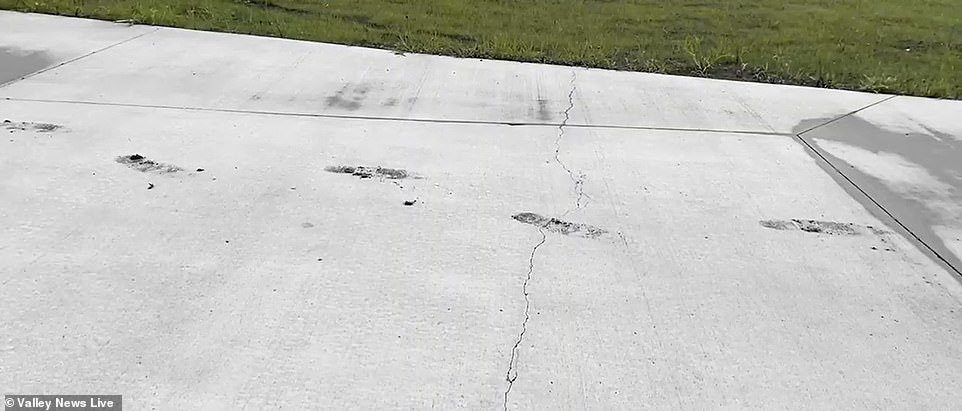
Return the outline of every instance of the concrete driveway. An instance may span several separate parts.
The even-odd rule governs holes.
[[[962,247],[962,103],[819,89],[422,55],[305,42],[0,12],[0,361],[0,385],[6,394],[122,394],[128,409],[760,409],[954,409],[962,406],[962,290],[958,277]]]

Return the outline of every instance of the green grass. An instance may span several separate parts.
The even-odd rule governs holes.
[[[0,8],[114,20],[129,19],[138,23],[253,34],[387,48],[401,51],[526,61],[815,86],[962,99],[962,7],[958,0],[333,0],[0,0]]]

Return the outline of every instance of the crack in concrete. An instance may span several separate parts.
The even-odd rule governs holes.
[[[528,286],[532,276],[534,267],[534,259],[539,248],[545,243],[547,238],[543,228],[539,228],[539,232],[543,238],[533,247],[529,257],[529,265],[526,277],[522,285],[522,290],[525,302],[524,309],[524,318],[522,322],[521,331],[512,348],[508,369],[506,375],[506,379],[508,385],[504,393],[504,400],[503,407],[504,411],[508,411],[508,398],[514,383],[518,377],[518,373],[516,368],[518,359],[518,351],[522,342],[527,329],[527,324],[530,317],[530,300],[528,290]]]
[[[574,208],[567,211],[562,215],[566,215],[572,211],[582,208],[582,201],[586,196],[583,189],[586,175],[584,173],[580,173],[576,176],[574,171],[569,168],[560,158],[561,143],[565,135],[565,130],[570,117],[570,113],[574,106],[573,96],[576,90],[576,72],[572,71],[570,86],[570,90],[568,94],[568,107],[563,111],[564,119],[558,126],[558,135],[555,142],[554,160],[559,165],[567,172],[574,185],[574,189],[577,194],[577,196]]]
[[[506,378],[508,385],[504,393],[503,411],[507,411],[509,396],[514,384],[518,377],[517,365],[519,356],[519,350],[525,335],[530,317],[530,301],[528,289],[534,270],[534,262],[538,249],[545,244],[547,238],[545,230],[552,220],[548,220],[538,228],[542,238],[532,249],[529,259],[529,267],[524,281],[522,285],[522,291],[524,299],[524,318],[521,325],[521,330],[512,348]],[[565,129],[570,118],[570,113],[574,106],[573,96],[576,90],[576,72],[572,71],[570,90],[568,94],[568,107],[563,111],[564,119],[558,126],[558,135],[555,142],[554,159],[568,174],[575,185],[574,188],[577,194],[574,208],[567,210],[564,215],[582,207],[582,201],[586,196],[583,190],[585,174],[580,174],[576,177],[574,172],[560,159],[560,153],[561,143],[565,134]]]

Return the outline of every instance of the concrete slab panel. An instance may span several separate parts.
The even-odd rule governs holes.
[[[801,120],[853,111],[884,98],[875,94],[657,75],[497,61],[485,61],[413,54],[398,55],[390,51],[229,34],[207,33],[165,28],[156,33],[85,59],[62,69],[3,90],[0,96],[24,99],[58,100],[311,114],[508,123],[560,124],[572,99],[582,109],[567,121],[572,127],[580,125],[727,130],[786,134]],[[34,36],[45,28],[39,22],[32,29]]]
[[[907,241],[871,217],[824,174],[811,172],[815,163],[787,138],[699,134],[595,132],[591,137],[569,129],[562,157],[571,169],[588,176],[583,190],[593,198],[586,208],[570,214],[569,219],[597,223],[599,213],[620,217],[623,247],[602,249],[591,242],[551,241],[538,249],[531,292],[533,319],[529,324],[518,379],[509,409],[567,408],[656,409],[714,409],[833,408],[841,404],[853,408],[939,408],[936,402],[959,403],[939,389],[904,389],[908,386],[924,386],[942,379],[947,368],[938,362],[924,367],[924,357],[910,359],[903,354],[941,342],[916,340],[921,334],[893,334],[889,325],[901,327],[903,316],[926,318],[935,311],[957,316],[958,284],[952,276],[932,265]],[[794,216],[879,228],[885,232],[850,236],[768,229],[759,220]],[[912,290],[938,283],[946,299],[941,303],[909,296]],[[910,373],[886,371],[893,359],[917,370]],[[569,261],[571,255],[579,255],[580,264]]]
[[[891,214],[924,243],[923,249],[929,249],[956,271],[962,270],[962,127],[957,120],[962,114],[962,102],[914,98],[898,97],[889,101],[807,132],[802,137],[813,144],[854,184],[880,206],[880,211],[873,203],[868,206],[883,214]],[[810,119],[797,126],[802,130],[827,122],[831,118]],[[870,202],[859,192],[855,196]]]
[[[962,379],[960,284],[849,197],[791,137],[647,130],[566,129],[560,140],[558,128],[370,121],[5,101],[0,109],[16,121],[59,124],[57,130],[18,129],[5,133],[0,159],[0,259],[3,263],[0,310],[10,317],[0,324],[0,385],[24,392],[121,392],[134,408],[277,408],[310,405],[319,408],[600,408],[604,409],[848,407],[855,408],[949,408],[962,400],[955,387]],[[881,232],[847,236],[765,227],[760,220],[817,219],[879,228]],[[604,229],[604,235],[590,238],[539,229],[511,218],[522,211]],[[328,172],[326,166],[361,165],[402,168],[422,177],[397,179]],[[135,154],[182,170],[137,168],[117,157]]]
[[[0,49],[0,84],[19,79],[25,76],[50,66],[54,60],[43,52],[33,51],[26,51],[15,48],[4,47]]]
[[[131,26],[106,22],[0,11],[0,86],[43,69],[77,58],[155,30],[155,28],[144,26]]]
[[[0,386],[19,392],[121,393],[132,409],[250,409],[306,407],[328,409],[718,409],[952,409],[962,402],[962,283],[923,252],[913,233],[945,255],[958,255],[958,179],[959,103],[899,97],[846,116],[888,97],[869,94],[505,62],[466,60],[292,41],[0,12],[0,43],[11,73],[29,72],[48,56],[70,63],[0,88],[0,328]],[[844,178],[848,177],[892,213],[881,214]],[[808,130],[801,138],[837,167],[828,167],[793,135]]]

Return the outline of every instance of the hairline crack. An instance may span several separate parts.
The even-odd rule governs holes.
[[[521,326],[521,330],[512,348],[506,378],[508,385],[504,393],[503,411],[507,411],[509,395],[518,376],[517,366],[519,355],[519,350],[527,330],[527,325],[530,318],[530,299],[528,289],[534,270],[534,261],[539,248],[546,243],[547,237],[544,230],[548,223],[538,228],[542,239],[533,247],[529,257],[528,271],[522,284],[522,292],[524,299],[524,316]],[[561,143],[565,134],[565,128],[570,118],[570,113],[574,106],[574,94],[576,90],[576,72],[572,71],[570,87],[568,94],[568,107],[563,111],[564,119],[558,126],[558,134],[555,143],[554,161],[565,170],[575,185],[577,196],[574,207],[566,211],[563,215],[566,215],[575,210],[582,208],[582,200],[585,196],[583,189],[584,179],[584,173],[575,178],[575,174],[560,158]]]

